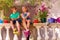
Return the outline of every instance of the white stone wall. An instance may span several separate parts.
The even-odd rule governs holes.
[[[60,17],[60,0],[51,0],[49,1],[48,1],[51,7],[52,8],[48,10],[50,10],[50,14],[48,15],[52,15],[49,17],[52,17],[56,19],[56,18]]]

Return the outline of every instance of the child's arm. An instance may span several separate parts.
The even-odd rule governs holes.
[[[25,17],[26,19],[29,15],[30,17],[30,13],[28,12],[26,17]]]
[[[17,12],[18,18],[16,19],[20,18],[20,14],[21,13]]]
[[[13,15],[12,14],[11,13],[9,17],[12,21],[14,19],[10,17]]]
[[[21,17],[24,19],[23,13],[22,15],[21,13]]]
[[[12,14],[11,13],[10,18],[11,20],[15,20],[15,18],[12,18]]]
[[[11,18],[11,20],[15,20],[13,19]]]
[[[29,16],[30,16],[30,13],[29,12],[25,18],[22,13],[21,16],[24,20],[25,19]]]

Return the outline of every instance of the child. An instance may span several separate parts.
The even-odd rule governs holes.
[[[27,38],[29,34],[29,30],[30,22],[30,13],[28,11],[26,6],[23,6],[22,9],[23,13],[21,14],[22,20],[23,25],[25,29],[24,33]]]
[[[16,24],[18,31],[19,33],[20,31],[20,26],[19,22],[21,22],[21,19],[19,18],[20,14],[21,13],[17,12],[17,8],[15,7],[13,7],[11,8],[12,12],[10,16],[11,21],[10,21],[13,31],[15,31],[14,28],[14,24]]]

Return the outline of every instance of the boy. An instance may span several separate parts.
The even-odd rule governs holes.
[[[13,31],[15,31],[14,28],[14,24],[15,24],[18,30],[19,33],[20,31],[20,24],[19,24],[21,21],[20,17],[19,19],[20,14],[21,13],[17,12],[17,8],[15,7],[13,7],[11,8],[12,12],[10,15],[10,17],[11,21],[10,21]]]

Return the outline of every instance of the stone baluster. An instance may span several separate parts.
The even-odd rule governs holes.
[[[47,27],[49,26],[45,26],[45,40],[48,40],[49,37],[48,36]]]
[[[2,40],[1,29],[3,28],[3,24],[0,24],[0,40]]]
[[[40,33],[40,31],[38,27],[42,27],[40,26],[35,27],[37,28],[37,33],[38,37],[37,35],[37,40],[41,40]]]
[[[7,25],[7,23],[5,24],[4,25],[7,31],[6,30],[7,35],[6,33],[6,39],[4,40],[10,40],[9,32],[10,26],[9,22]]]

